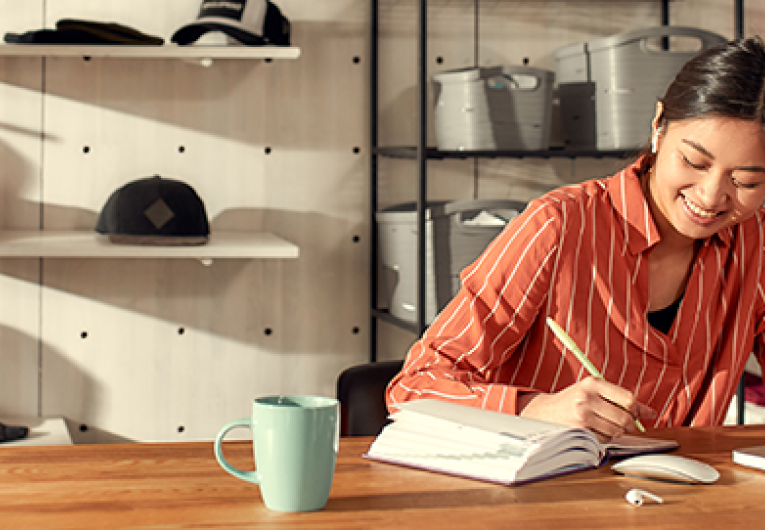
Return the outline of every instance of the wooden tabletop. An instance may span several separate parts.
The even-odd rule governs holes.
[[[343,439],[328,506],[318,512],[286,514],[267,510],[261,501],[258,487],[233,478],[217,466],[211,442],[42,447],[0,447],[0,528],[241,528],[258,527],[339,529],[520,528],[528,529],[625,528],[761,528],[765,526],[765,473],[732,464],[731,452],[733,448],[765,444],[765,426],[649,430],[649,437],[676,439],[682,446],[677,452],[710,463],[720,471],[721,479],[713,485],[679,485],[618,476],[607,466],[512,488],[370,461],[361,457],[371,442],[370,438]],[[243,468],[252,468],[251,448],[248,442],[227,442],[224,449],[231,462]],[[624,501],[624,494],[635,486],[662,496],[666,502],[635,507]]]

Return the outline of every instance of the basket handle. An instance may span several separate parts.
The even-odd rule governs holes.
[[[458,201],[449,202],[444,205],[444,215],[449,215],[474,210],[516,210],[520,212],[526,207],[525,203],[511,200],[493,199],[484,199],[482,200]]]
[[[487,84],[490,89],[499,89],[508,88],[511,90],[519,90],[534,91],[538,89],[542,83],[541,79],[537,75],[523,73],[525,74],[514,74],[516,75],[504,74],[487,78]]]
[[[661,54],[688,53],[688,51],[659,50],[648,47],[648,39],[660,37],[664,37],[681,36],[694,38],[701,42],[701,47],[699,52],[725,41],[722,37],[714,33],[696,28],[676,26],[660,26],[645,29],[639,39],[641,51],[648,54]]]

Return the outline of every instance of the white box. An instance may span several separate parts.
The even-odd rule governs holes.
[[[651,122],[655,114],[656,103],[662,98],[668,86],[685,63],[702,51],[726,41],[724,37],[702,29],[674,26],[661,26],[634,30],[581,44],[566,46],[556,51],[556,78],[558,83],[562,120],[561,129],[565,144],[583,147],[594,138],[598,149],[641,149],[648,142],[651,132]],[[670,39],[680,37],[697,45],[692,48],[686,45],[680,50],[662,48],[651,44],[665,38]],[[595,119],[583,116],[583,112],[591,112],[595,111]],[[594,96],[594,105],[587,100]],[[594,125],[595,131],[588,130]]]
[[[505,65],[507,66],[471,68],[442,72],[433,76],[435,92],[435,122],[437,143],[439,150],[462,151],[493,150],[543,150],[549,148],[554,72],[531,67]]]
[[[459,274],[464,268],[475,260],[504,227],[507,222],[524,208],[526,204],[510,200],[471,200],[469,201],[435,202],[430,204],[426,212],[426,320],[429,324],[460,288]],[[389,208],[377,213],[380,249],[380,266],[381,299],[387,300],[390,314],[407,322],[416,323],[417,297],[417,213],[415,203],[406,203]]]

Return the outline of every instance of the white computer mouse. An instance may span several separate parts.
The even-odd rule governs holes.
[[[719,472],[711,465],[690,458],[677,455],[661,454],[645,454],[627,458],[612,465],[612,469],[621,474],[643,478],[677,481],[689,483],[713,483],[720,477]]]

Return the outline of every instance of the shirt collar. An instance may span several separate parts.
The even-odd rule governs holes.
[[[647,157],[643,156],[619,173],[606,181],[606,187],[611,199],[612,204],[623,220],[625,242],[632,254],[637,255],[646,251],[661,239],[643,191],[639,175],[648,169]],[[718,239],[725,246],[730,246],[732,235],[729,227],[716,233],[711,239]]]

